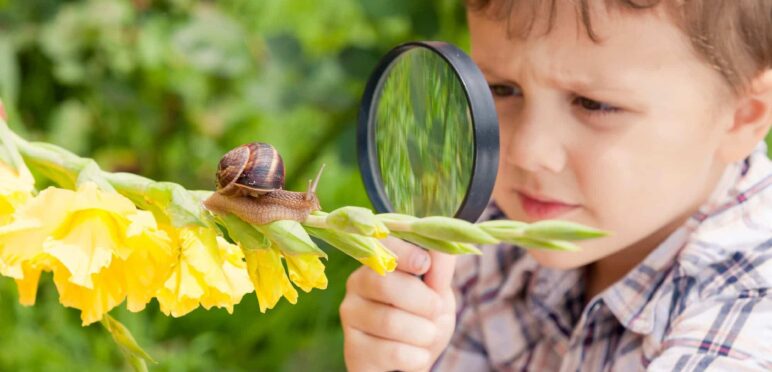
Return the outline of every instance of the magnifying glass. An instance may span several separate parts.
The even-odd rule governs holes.
[[[465,53],[453,45],[442,42],[410,42],[396,47],[383,57],[370,77],[364,93],[359,114],[358,139],[358,157],[360,169],[368,195],[375,209],[381,213],[403,213],[419,217],[432,216],[454,217],[474,222],[478,219],[490,200],[498,167],[499,144],[497,114],[488,85],[479,69]]]

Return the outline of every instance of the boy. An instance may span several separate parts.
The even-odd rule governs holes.
[[[772,166],[762,142],[772,123],[772,0],[556,0],[550,1],[484,0],[467,4],[473,58],[482,69],[494,95],[500,122],[501,146],[500,167],[492,206],[484,218],[506,217],[517,220],[566,219],[614,232],[613,236],[585,243],[581,252],[525,251],[511,246],[483,247],[484,256],[454,258],[424,251],[395,239],[386,242],[399,256],[399,270],[382,278],[363,268],[351,275],[340,311],[345,337],[345,357],[348,368],[355,371],[426,370],[431,366],[442,371],[519,370],[545,371],[656,370],[772,370]],[[426,273],[423,282],[413,275]]]

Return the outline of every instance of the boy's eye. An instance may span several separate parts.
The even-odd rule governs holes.
[[[576,97],[573,102],[573,104],[579,106],[584,110],[593,113],[597,113],[601,114],[617,112],[621,110],[620,109],[611,105],[585,97]]]
[[[495,84],[489,84],[490,91],[494,97],[501,97],[518,96],[523,95],[519,87],[511,85]]]

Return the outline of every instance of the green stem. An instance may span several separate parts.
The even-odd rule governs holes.
[[[326,216],[316,215],[310,214],[303,222],[302,220],[302,224],[306,226],[325,229],[329,228],[328,224],[326,222]]]
[[[16,171],[19,176],[26,181],[33,182],[35,181],[30,171],[24,162],[15,142],[14,134],[7,125],[5,121],[0,118],[0,141],[7,152],[9,163]]]

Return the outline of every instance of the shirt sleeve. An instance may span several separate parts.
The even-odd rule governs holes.
[[[676,371],[772,371],[772,290],[766,289],[757,289],[743,292],[737,296],[712,298],[690,306],[677,318],[673,321],[663,340],[661,353],[648,364],[648,370],[655,371],[671,370]]]
[[[463,256],[459,258],[454,279],[454,290],[456,298],[456,327],[449,345],[440,356],[433,366],[431,371],[484,371],[490,369],[487,352],[482,337],[480,329],[479,317],[473,299],[472,293],[479,274],[479,265],[475,262],[464,262],[476,260],[476,256]]]

